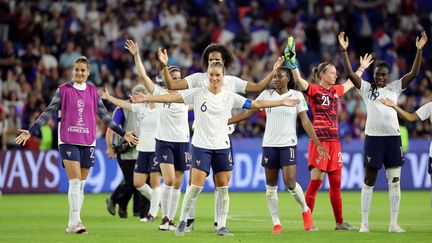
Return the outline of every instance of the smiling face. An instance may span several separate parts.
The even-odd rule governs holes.
[[[88,77],[90,73],[89,67],[87,63],[82,61],[78,61],[77,63],[76,61],[73,67],[73,71],[72,73],[73,79],[75,82],[80,84],[86,82]]]
[[[385,87],[388,82],[390,75],[390,71],[387,67],[383,66],[376,66],[374,70],[374,78],[375,84],[379,87]]]
[[[223,67],[222,65],[218,66],[220,65],[216,66],[210,65],[208,72],[209,86],[213,88],[217,88],[222,87],[223,83],[224,72]]]

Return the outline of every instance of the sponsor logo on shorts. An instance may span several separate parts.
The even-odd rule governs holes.
[[[268,162],[268,157],[264,157],[264,163],[267,164]]]
[[[67,151],[66,153],[68,157],[71,157],[71,151]]]
[[[200,160],[195,160],[196,165],[199,166],[200,166],[201,162]]]

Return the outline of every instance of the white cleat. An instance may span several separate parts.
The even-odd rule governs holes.
[[[82,234],[86,233],[86,229],[84,225],[80,222],[76,225],[71,227],[67,226],[66,231],[66,233],[71,234]]]
[[[360,227],[359,232],[362,233],[369,233],[369,229],[367,224],[362,224]]]
[[[189,233],[187,232],[192,232],[194,229],[194,219],[187,219],[185,231],[185,232]]]
[[[402,228],[397,224],[395,225],[390,225],[389,228],[389,232],[394,233],[403,233],[407,231]]]

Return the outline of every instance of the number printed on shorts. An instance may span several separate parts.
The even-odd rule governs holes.
[[[341,164],[342,164],[342,153],[340,152],[338,152],[338,163]]]
[[[204,102],[201,106],[200,108],[202,112],[206,112],[207,110],[206,102]]]
[[[327,95],[323,95],[322,98],[323,102],[322,100],[322,105],[325,106],[329,106],[330,104],[330,100],[328,96]]]
[[[290,150],[290,157],[291,159],[295,159],[295,149],[293,148],[289,148]]]

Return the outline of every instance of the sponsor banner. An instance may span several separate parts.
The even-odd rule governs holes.
[[[68,192],[68,179],[62,166],[59,153],[55,150],[45,151],[7,150],[9,151],[0,151],[0,190],[5,193],[50,192]],[[265,191],[265,176],[264,169],[261,165],[261,139],[245,139],[237,140],[233,139],[234,167],[230,183],[230,191]],[[402,168],[401,183],[402,189],[429,189],[431,185],[431,179],[427,172],[429,144],[429,140],[410,140],[410,150],[405,154],[405,164]],[[85,189],[87,193],[112,192],[122,180],[123,176],[116,160],[109,159],[105,153],[105,144],[103,139],[99,139],[95,152],[96,161],[95,166],[90,170]],[[362,188],[364,175],[363,162],[363,141],[358,141],[342,144],[342,161],[344,166],[342,174],[342,181],[341,185],[343,190],[358,190]],[[311,177],[307,167],[307,139],[301,139],[298,146],[297,157],[297,181],[305,190]],[[387,182],[384,168],[379,173],[375,187],[376,189],[387,190]],[[206,179],[204,191],[212,191],[214,186],[212,173]],[[280,174],[279,181],[280,190],[286,189]],[[322,189],[327,190],[329,186],[327,178],[325,178]],[[187,178],[183,184],[183,191],[186,186]],[[185,179],[189,173],[187,171]]]

